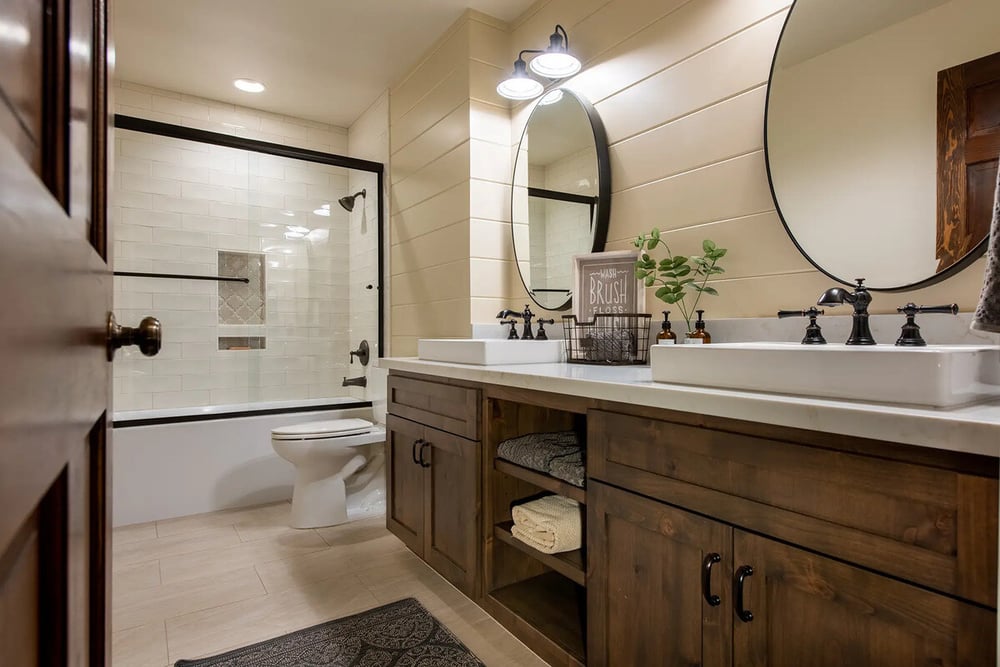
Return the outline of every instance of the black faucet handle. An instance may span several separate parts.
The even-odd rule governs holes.
[[[813,306],[807,309],[797,310],[782,310],[777,313],[778,318],[799,317],[809,317],[809,323],[807,326],[805,335],[801,342],[806,345],[817,344],[826,344],[826,341],[821,332],[821,328],[817,323],[817,317],[826,312]]]
[[[927,344],[920,334],[920,328],[915,321],[915,314],[920,313],[939,313],[957,315],[959,311],[958,304],[951,304],[935,306],[918,306],[911,302],[897,308],[897,312],[904,314],[907,318],[901,329],[901,333],[894,345],[899,346],[921,347]]]
[[[957,315],[959,311],[959,307],[956,303],[936,306],[918,306],[911,302],[897,308],[897,312],[910,316],[920,313],[939,313]]]
[[[510,325],[510,330],[507,339],[510,340],[515,340],[519,339],[516,329],[516,320],[512,319],[500,320],[500,325]]]
[[[544,325],[554,325],[554,319],[545,319],[539,318],[537,321],[538,326],[538,330],[535,335],[535,340],[549,340],[546,331],[545,333]]]
[[[807,309],[797,310],[782,310],[778,311],[777,316],[778,318],[799,317],[810,317],[814,318],[825,313],[825,311],[819,310],[814,306]]]

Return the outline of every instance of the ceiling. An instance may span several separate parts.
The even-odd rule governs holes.
[[[347,127],[387,88],[398,81],[468,7],[509,22],[521,14],[535,0],[244,0],[120,0],[113,4],[117,78],[180,92]],[[239,77],[260,80],[268,87],[263,94],[249,94],[234,89],[232,80]]]

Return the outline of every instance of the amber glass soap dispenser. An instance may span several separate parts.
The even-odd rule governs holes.
[[[697,344],[711,344],[711,335],[706,331],[703,316],[704,310],[696,310],[698,317],[695,323],[695,331],[687,334],[687,342]]]
[[[657,335],[657,344],[675,344],[677,339],[676,334],[672,331],[669,316],[670,311],[662,311],[664,316],[660,331]]]

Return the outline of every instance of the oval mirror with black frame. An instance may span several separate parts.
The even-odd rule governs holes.
[[[610,169],[606,134],[597,112],[589,102],[568,89],[556,89],[542,97],[531,112],[519,144],[512,177],[511,222],[516,263],[525,289],[536,305],[547,310],[565,310],[571,306],[574,269],[572,256],[602,251],[605,244],[610,213]]]
[[[897,291],[930,285],[966,267],[985,252],[995,188],[1000,145],[1000,4],[997,0],[796,0],[788,15],[772,64],[765,120],[765,152],[772,193],[782,221],[798,249],[819,270],[841,283],[852,284],[854,278],[865,277],[871,290]]]

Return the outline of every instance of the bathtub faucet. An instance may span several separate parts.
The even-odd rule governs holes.
[[[367,387],[367,376],[359,376],[361,377],[351,378],[344,377],[342,384],[342,386],[350,386]]]

